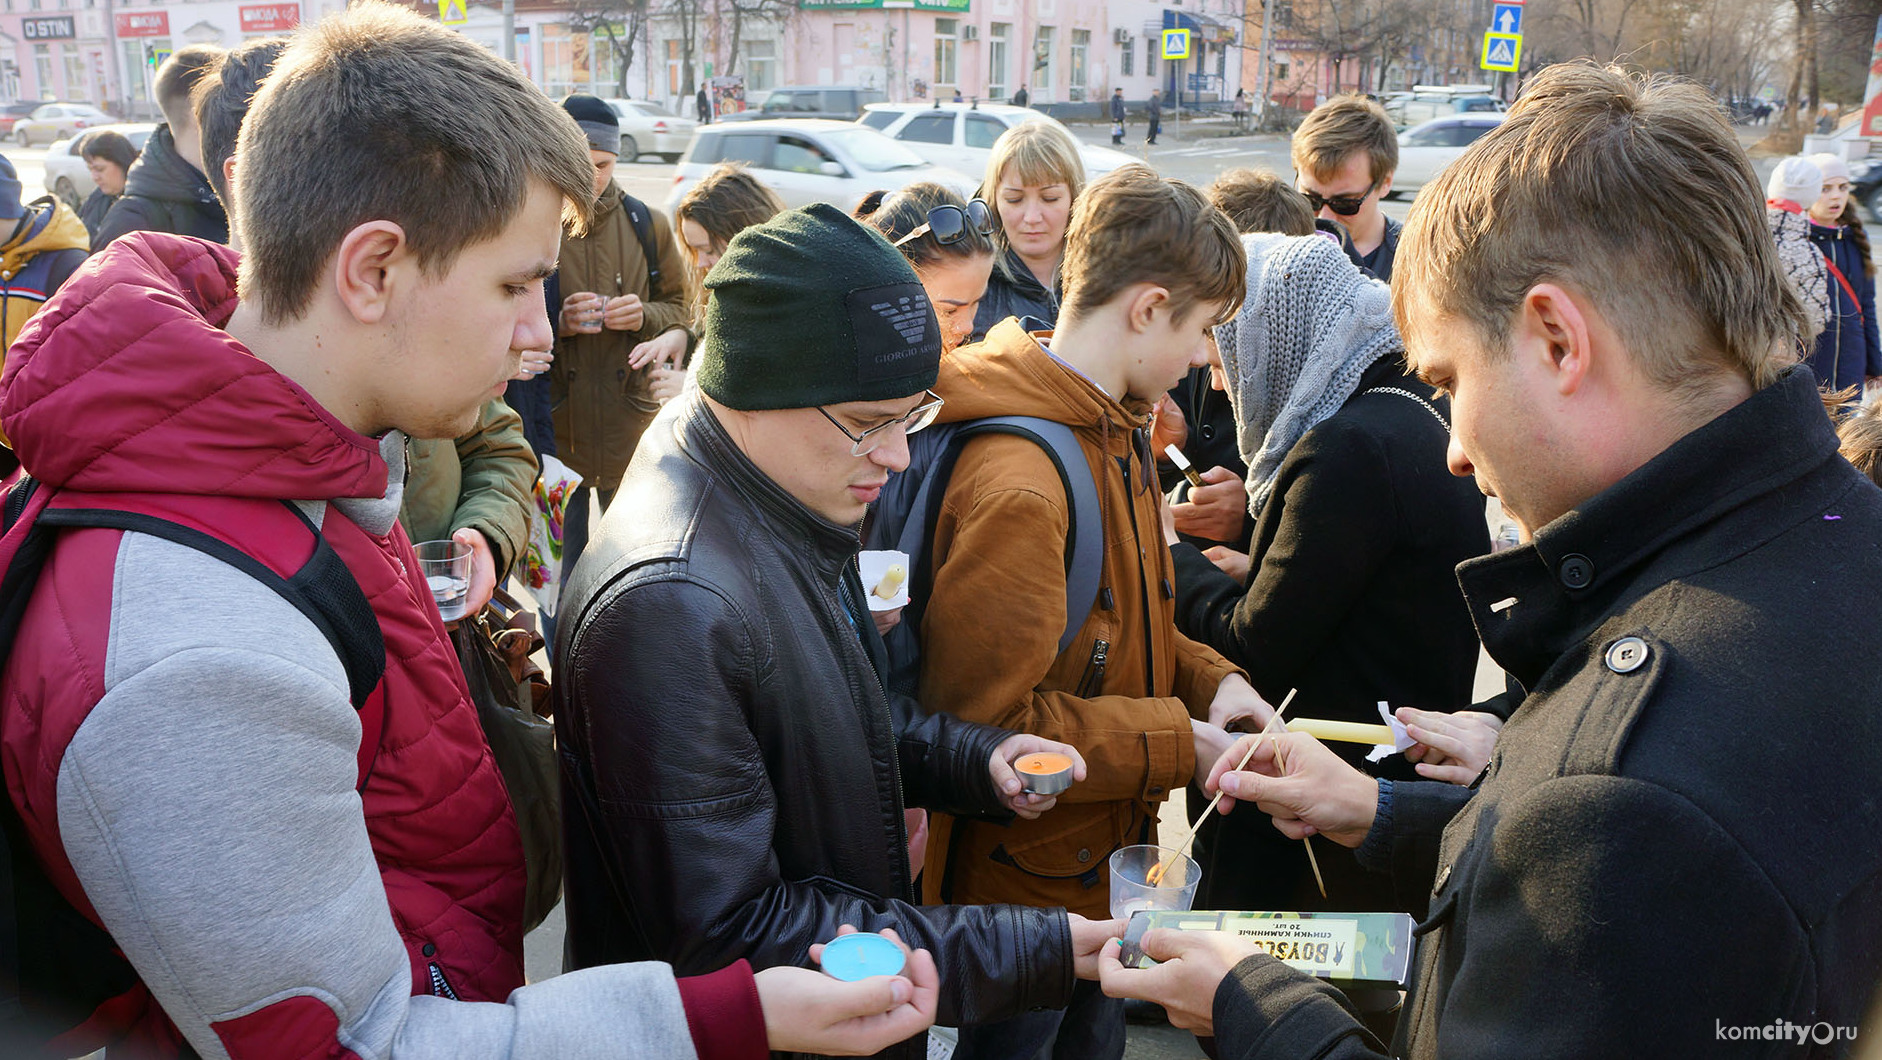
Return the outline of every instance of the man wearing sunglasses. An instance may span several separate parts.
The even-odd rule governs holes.
[[[679,968],[717,969],[743,957],[757,968],[805,963],[808,948],[849,924],[866,931],[889,929],[933,954],[943,975],[939,1020],[965,1026],[1067,1004],[1075,974],[1095,979],[1095,953],[1122,922],[1086,919],[1057,908],[917,906],[903,820],[905,803],[994,820],[1039,816],[1054,799],[1023,794],[1012,760],[1042,749],[1070,756],[1081,780],[1085,763],[1068,745],[924,712],[909,698],[887,694],[878,675],[888,662],[858,572],[859,525],[891,473],[908,465],[907,436],[933,423],[943,403],[932,392],[942,354],[939,324],[911,267],[882,237],[828,206],[811,206],[741,232],[713,270],[697,392],[671,405],[648,431],[613,504],[567,585],[557,654],[557,726],[563,757],[567,848],[568,965],[578,969],[656,953]],[[922,1056],[919,1040],[899,1048]]]
[[[1380,203],[1390,193],[1398,159],[1397,133],[1390,119],[1377,103],[1357,95],[1339,96],[1310,113],[1292,138],[1291,151],[1297,186],[1319,218],[1342,224],[1350,234],[1349,258],[1377,278],[1389,284],[1401,225],[1383,214]]]

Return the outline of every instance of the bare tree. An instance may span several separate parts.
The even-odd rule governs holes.
[[[726,75],[737,73],[742,49],[743,30],[747,21],[776,22],[786,21],[795,16],[800,9],[801,0],[722,0],[729,11],[730,34]]]
[[[598,34],[606,38],[615,62],[615,84],[617,96],[628,96],[628,76],[639,41],[646,30],[649,0],[578,0],[569,8],[566,24],[572,33],[590,35]]]

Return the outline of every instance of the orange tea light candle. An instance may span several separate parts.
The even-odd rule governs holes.
[[[1036,752],[1020,756],[1013,765],[1021,778],[1026,792],[1041,795],[1056,795],[1068,789],[1073,783],[1074,761],[1067,755],[1051,752]]]

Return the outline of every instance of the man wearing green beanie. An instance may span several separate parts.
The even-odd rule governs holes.
[[[1085,766],[1072,747],[923,711],[909,698],[887,694],[878,675],[887,663],[857,572],[858,527],[890,474],[908,465],[907,435],[933,422],[941,401],[931,393],[943,346],[938,321],[907,260],[874,231],[823,205],[785,213],[737,235],[712,273],[697,392],[671,404],[649,429],[597,534],[570,578],[557,648],[557,731],[563,754],[570,968],[656,956],[685,974],[748,959],[755,968],[806,962],[808,947],[848,924],[867,932],[887,929],[934,954],[943,979],[938,1021],[965,1026],[1066,1005],[1075,976],[1095,977],[1095,952],[1124,925],[1036,907],[917,905],[903,822],[905,804],[994,819],[1038,816],[1055,800],[1026,794],[1010,763],[1020,754],[1053,750]],[[924,1056],[918,1040],[891,1055]]]

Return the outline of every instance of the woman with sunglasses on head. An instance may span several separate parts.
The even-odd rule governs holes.
[[[1008,130],[994,143],[980,195],[994,207],[994,243],[1000,254],[974,321],[973,339],[977,339],[1006,317],[1032,318],[1025,326],[1038,331],[1055,327],[1059,309],[1058,276],[1071,209],[1086,180],[1077,144],[1059,126],[1042,122],[1025,122]]]
[[[995,255],[992,214],[987,204],[978,198],[965,203],[951,189],[924,181],[895,192],[871,192],[857,209],[855,217],[881,232],[911,262],[940,320],[946,350],[956,347],[973,332],[977,310],[987,292]]]

